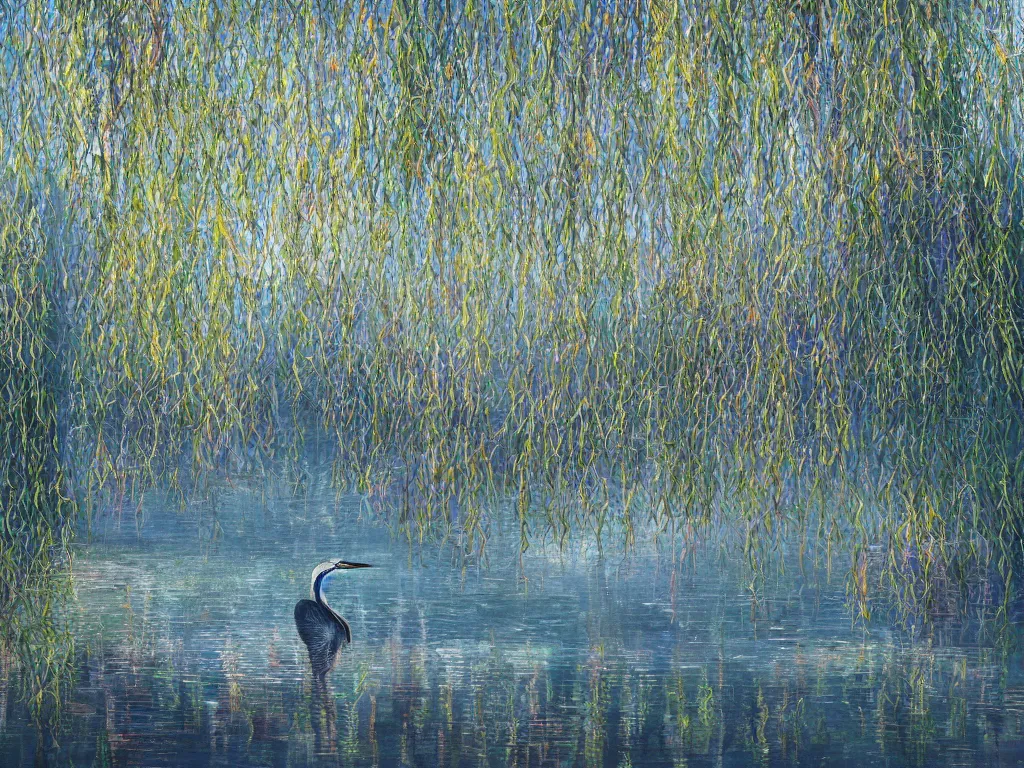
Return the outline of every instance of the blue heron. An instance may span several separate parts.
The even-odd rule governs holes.
[[[295,623],[300,637],[307,647],[314,677],[322,680],[333,667],[341,644],[351,642],[351,629],[345,619],[326,602],[323,592],[326,582],[336,571],[372,567],[366,564],[337,561],[321,563],[313,569],[311,581],[311,599],[299,600],[294,609]]]

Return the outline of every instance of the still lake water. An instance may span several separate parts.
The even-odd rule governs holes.
[[[999,650],[982,631],[958,626],[906,631],[877,618],[866,627],[852,624],[843,577],[793,565],[763,588],[755,607],[735,556],[703,554],[680,565],[679,550],[670,544],[624,554],[577,544],[565,548],[533,546],[520,559],[518,532],[495,525],[483,557],[465,557],[457,541],[413,543],[388,531],[352,501],[309,498],[266,501],[241,490],[183,512],[155,501],[145,503],[139,522],[133,513],[99,518],[75,555],[72,619],[76,640],[76,677],[56,729],[46,733],[33,726],[8,668],[0,680],[0,765],[467,766],[1015,765],[1024,761],[1024,672],[1018,652]],[[343,648],[325,697],[315,695],[308,658],[292,621],[294,603],[307,595],[313,565],[333,557],[369,562],[376,568],[339,574],[327,596],[353,626],[353,644]]]

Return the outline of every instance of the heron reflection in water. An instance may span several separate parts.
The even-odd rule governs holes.
[[[336,719],[333,698],[327,684],[327,675],[333,668],[342,644],[351,643],[351,628],[345,619],[327,603],[323,591],[329,579],[338,571],[372,567],[362,563],[340,561],[324,562],[314,568],[311,579],[311,599],[300,600],[295,606],[294,617],[298,633],[307,648],[313,675],[311,714],[317,741],[317,751],[331,750],[334,742],[334,728]]]

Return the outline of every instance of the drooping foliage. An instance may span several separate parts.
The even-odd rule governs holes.
[[[940,589],[979,572],[1012,583],[1022,520],[1022,349],[1024,225],[1021,190],[1021,9],[1008,2],[712,2],[322,3],[26,2],[0,19],[0,173],[10,203],[0,211],[4,562],[19,565],[60,541],[70,510],[90,507],[102,490],[132,498],[154,483],[181,484],[195,467],[244,470],[327,446],[339,484],[379,498],[413,531],[456,525],[484,537],[493,498],[514,500],[524,537],[613,528],[626,537],[685,526],[734,532],[754,565],[780,534],[792,531],[851,553],[851,591],[865,616],[872,591],[903,578],[914,560],[912,601],[933,604]]]

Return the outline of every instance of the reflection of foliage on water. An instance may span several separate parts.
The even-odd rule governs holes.
[[[681,636],[671,653],[668,674],[658,672],[651,657],[613,641],[604,647],[580,648],[575,665],[553,656],[550,649],[500,641],[445,645],[410,638],[397,618],[390,636],[362,640],[359,654],[344,655],[330,685],[330,702],[321,705],[297,638],[268,637],[262,651],[224,639],[213,665],[179,654],[173,639],[160,631],[121,635],[122,640],[77,653],[78,686],[69,702],[58,742],[66,750],[97,738],[97,756],[109,764],[130,764],[199,747],[225,760],[269,761],[305,766],[317,755],[338,755],[348,764],[487,765],[597,765],[663,762],[669,765],[741,752],[751,762],[817,763],[853,748],[866,757],[896,756],[914,765],[939,764],[943,748],[984,736],[994,743],[1024,737],[1017,719],[993,716],[1009,704],[993,698],[1006,661],[989,654],[916,644],[905,650],[888,646],[810,642],[785,665],[730,661],[724,649],[696,648]],[[126,628],[140,623],[126,613],[121,617]]]

